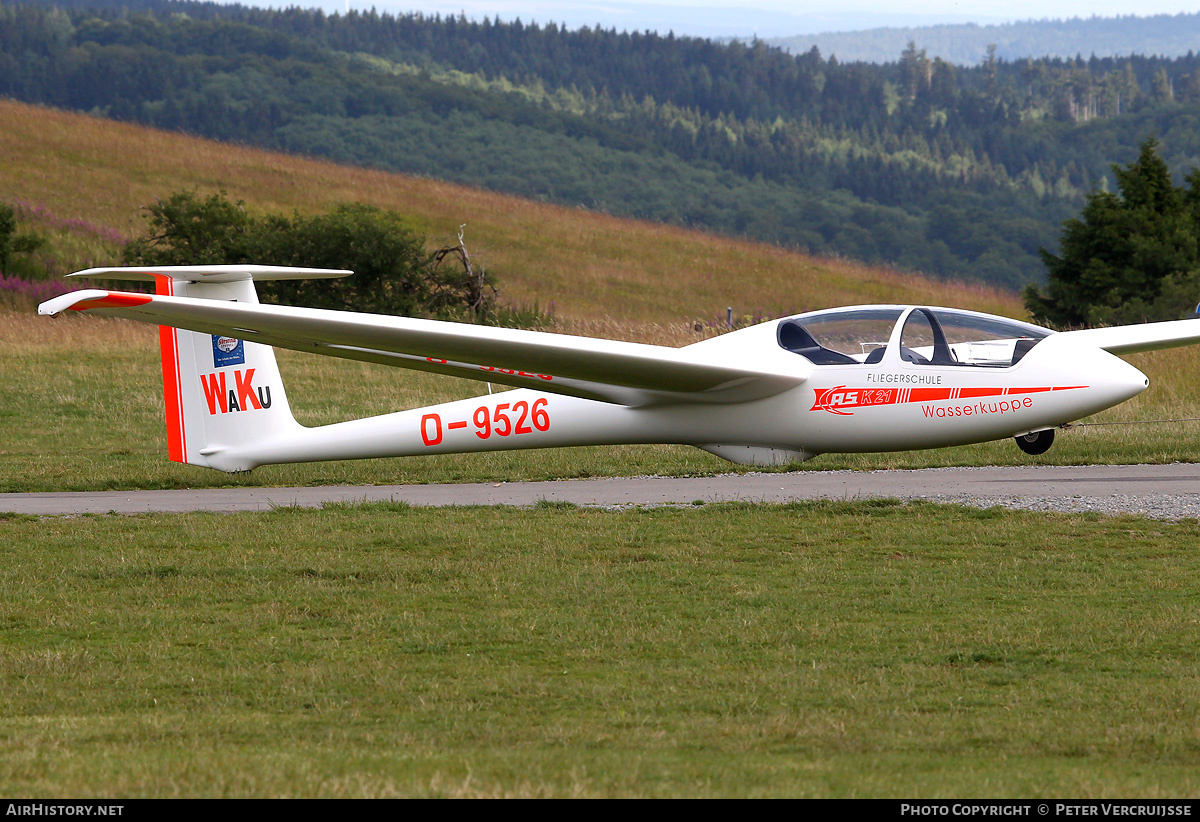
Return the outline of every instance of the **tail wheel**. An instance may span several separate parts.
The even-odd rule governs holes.
[[[1024,453],[1032,455],[1039,455],[1044,453],[1050,448],[1054,441],[1055,433],[1053,429],[1047,429],[1020,436],[1015,438],[1017,445]]]

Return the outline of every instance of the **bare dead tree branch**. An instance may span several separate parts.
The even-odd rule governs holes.
[[[487,290],[490,289],[492,298],[497,294],[497,290],[488,282],[485,265],[476,267],[465,244],[464,236],[466,223],[459,226],[457,245],[443,247],[434,253],[432,269],[435,273],[448,257],[454,259],[462,267],[463,279],[467,297],[467,305],[473,316],[477,321],[483,318],[487,309],[488,297]]]

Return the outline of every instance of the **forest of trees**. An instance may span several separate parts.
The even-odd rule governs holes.
[[[721,44],[702,39],[433,16],[262,9],[165,0],[77,0],[28,4],[0,1],[0,95],[229,140],[428,176],[625,215],[700,227],[939,275],[1016,287],[1045,278],[1039,249],[1057,249],[1061,223],[1081,209],[1088,194],[1108,187],[1112,163],[1131,162],[1145,137],[1157,135],[1165,162],[1183,173],[1200,151],[1200,57],[1006,61],[992,56],[974,67],[956,67],[910,45],[890,64],[841,63],[814,50],[796,57],[760,42]]]

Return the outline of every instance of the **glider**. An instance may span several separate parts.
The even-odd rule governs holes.
[[[169,458],[234,473],[264,464],[583,445],[673,443],[692,445],[739,464],[774,465],[801,461],[826,452],[878,452],[950,446],[1013,437],[1027,453],[1042,453],[1052,444],[1054,428],[1123,402],[1149,386],[1145,375],[1115,355],[1200,342],[1200,320],[1059,332],[1003,317],[949,308],[888,305],[838,308],[777,319],[680,348],[445,322],[257,303],[255,280],[348,276],[350,271],[238,265],[89,269],[70,276],[156,281],[156,294],[89,289],[68,293],[38,306],[44,316],[74,310],[159,324]],[[293,420],[272,346],[500,383],[516,390],[309,429]]]

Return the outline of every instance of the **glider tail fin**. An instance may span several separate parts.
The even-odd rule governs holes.
[[[291,412],[272,347],[224,336],[189,331],[160,325],[159,332],[169,458],[174,461],[215,468],[209,458],[220,451],[259,442],[298,427]],[[194,282],[161,275],[155,279],[157,294],[258,303],[252,278],[226,283]]]
[[[174,461],[229,471],[247,470],[252,466],[235,459],[221,458],[301,429],[291,412],[273,350],[269,345],[159,325],[159,333],[169,459]],[[92,269],[77,275],[95,278],[154,280],[158,295],[258,303],[254,280],[344,276],[350,272],[253,266],[170,266],[151,269],[143,268]]]

